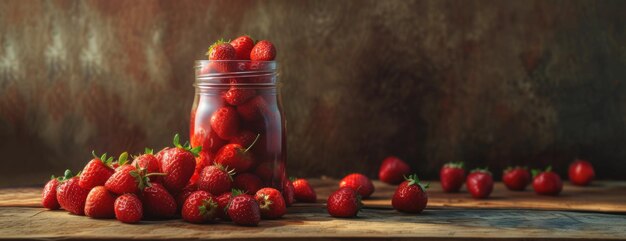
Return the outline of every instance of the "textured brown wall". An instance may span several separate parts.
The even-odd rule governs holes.
[[[395,154],[410,162],[420,175],[433,178],[442,162],[463,160],[474,166],[490,166],[493,170],[516,163],[539,167],[552,162],[558,170],[564,171],[566,163],[576,156],[587,158],[594,162],[601,178],[626,178],[626,52],[626,1],[253,1],[35,1],[13,0],[0,3],[0,186],[42,182],[46,175],[60,172],[66,167],[79,168],[89,157],[90,151],[118,153],[124,150],[138,152],[145,146],[159,148],[169,143],[173,133],[188,134],[189,111],[193,97],[193,60],[200,59],[211,41],[247,33],[254,37],[272,40],[278,47],[283,98],[288,124],[288,169],[291,175],[310,176],[338,176],[350,171],[359,171],[375,177],[379,161],[388,154]]]

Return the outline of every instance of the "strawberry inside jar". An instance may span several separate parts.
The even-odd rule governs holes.
[[[193,147],[202,146],[202,150],[197,159],[195,179],[201,178],[202,170],[212,165],[218,165],[231,174],[234,181],[239,175],[254,176],[253,180],[261,180],[261,187],[272,187],[282,192],[286,178],[285,122],[277,88],[277,63],[273,61],[233,60],[198,60],[195,67],[195,96],[191,112],[190,129],[190,142]]]

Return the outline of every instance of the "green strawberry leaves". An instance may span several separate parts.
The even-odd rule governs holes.
[[[483,167],[485,168],[476,168],[470,171],[470,173],[479,172],[484,173],[489,175],[493,175],[492,174],[488,169],[488,167]]]
[[[453,168],[464,169],[464,162],[448,162],[450,163],[446,163],[444,166],[449,168]]]
[[[75,175],[73,173],[70,169],[67,169],[64,173],[64,175],[56,178],[59,182],[64,182],[70,180],[72,178],[80,175],[80,172]],[[53,178],[55,178],[53,174],[52,177]]]
[[[406,177],[405,175],[405,180],[409,182],[407,185],[408,186],[414,185],[418,185],[422,188],[421,189],[425,191],[425,190],[429,188],[429,183],[425,184],[422,184],[419,179],[417,175],[418,174],[413,174]]]
[[[148,154],[152,155],[154,154],[154,150],[150,148],[147,148],[147,146],[144,150],[144,154]]]
[[[134,177],[138,185],[139,190],[143,191],[146,187],[151,187],[152,185],[150,181],[150,176],[164,176],[167,174],[165,173],[147,173],[147,169],[140,167],[138,163],[136,163],[135,166],[135,170],[130,171],[129,174],[133,177]]]
[[[108,157],[107,159],[107,153],[102,154],[100,157],[95,154],[95,150],[92,150],[92,156],[96,159],[100,160],[101,161],[107,166],[111,167],[111,166],[113,162],[113,157]]]
[[[202,216],[212,216],[218,206],[218,205],[212,198],[202,200],[202,205],[198,206],[199,210],[199,214]]]
[[[186,144],[182,145],[180,143],[180,138],[179,134],[175,134],[173,141],[174,146],[181,149],[191,152],[195,157],[198,157],[202,149],[202,146],[193,147],[193,149],[191,146],[188,141],[184,143]]]
[[[537,169],[532,169],[531,172],[533,178],[540,174],[540,173],[547,172],[551,172],[552,170],[552,168],[550,164],[549,166],[547,166],[545,170]]]

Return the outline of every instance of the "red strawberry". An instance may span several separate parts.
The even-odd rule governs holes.
[[[245,146],[245,147],[249,146],[253,143],[256,138],[258,134],[256,134],[250,131],[246,130],[241,130],[238,134],[233,137],[230,141],[231,144],[237,144],[243,147]]]
[[[116,196],[110,192],[103,186],[99,186],[92,188],[87,197],[85,206],[84,211],[85,215],[92,218],[112,218],[115,216],[114,209],[114,203],[116,199]]]
[[[145,149],[145,154],[135,157],[131,165],[146,169],[147,173],[160,173],[160,165],[159,161],[153,154],[153,150],[148,148]],[[155,176],[150,178],[151,183],[152,182],[160,182],[159,176]]]
[[[232,189],[233,179],[232,177],[234,174],[233,170],[229,170],[225,167],[218,164],[204,167],[201,173],[197,184],[199,190],[207,191],[214,195],[219,195],[228,191]]]
[[[114,203],[114,210],[116,219],[122,222],[127,223],[136,223],[140,221],[143,215],[143,206],[139,198],[134,194],[129,193],[122,195],[117,198]]]
[[[215,131],[210,131],[210,129],[196,128],[192,134],[191,141],[191,146],[193,147],[202,146],[202,151],[206,152],[213,153],[217,152],[223,145],[227,144],[227,141],[222,139],[217,135]]]
[[[234,47],[228,43],[223,41],[224,40],[220,40],[211,45],[207,53],[208,59],[211,60],[234,60],[236,57],[236,52]]]
[[[273,188],[262,188],[256,192],[255,198],[258,203],[260,207],[262,217],[269,219],[274,219],[282,217],[286,212],[286,205],[281,192]]]
[[[307,180],[303,179],[296,179],[292,181],[294,188],[295,199],[299,202],[311,203],[315,203],[317,198],[316,194],[314,190],[310,185]]]
[[[234,178],[233,187],[240,190],[244,191],[244,192],[252,195],[256,193],[257,191],[263,187],[263,184],[260,178],[253,174],[249,173],[243,173],[238,175]]]
[[[246,35],[243,35],[231,41],[230,44],[234,47],[236,54],[236,59],[241,60],[249,60],[251,51],[253,49],[254,45],[254,40],[250,37]]]
[[[440,179],[443,191],[446,192],[458,192],[463,184],[465,180],[465,173],[464,166],[463,162],[453,163],[452,162],[446,164],[441,168],[440,173]]]
[[[503,181],[506,186],[509,190],[520,191],[524,190],[528,184],[530,184],[531,180],[531,176],[526,167],[509,167],[503,171]]]
[[[592,164],[587,161],[583,160],[575,160],[569,167],[568,173],[570,182],[575,185],[584,186],[588,185],[592,181],[595,176],[595,172]]]
[[[198,190],[197,186],[192,184],[188,184],[182,191],[177,194],[175,199],[176,199],[177,206],[178,208],[182,208],[186,199],[194,192]]]
[[[268,161],[265,161],[260,163],[256,168],[254,173],[263,181],[266,182],[271,182],[279,178],[283,178],[285,170],[284,164],[282,161],[278,160],[272,160]]]
[[[367,177],[359,173],[354,173],[346,176],[341,180],[339,186],[340,188],[344,187],[348,187],[353,189],[359,193],[362,198],[368,198],[373,193],[375,189],[371,180]]]
[[[256,226],[260,221],[261,217],[260,208],[253,196],[246,194],[241,194],[239,195],[233,196],[228,205],[227,212],[228,215],[235,224],[247,226]]]
[[[173,142],[175,148],[171,148],[163,151],[162,158],[160,159],[161,167],[161,171],[167,174],[161,178],[163,186],[172,194],[176,194],[182,190],[187,184],[194,173],[196,162],[195,158],[201,150],[202,146],[191,148],[187,142],[184,146],[179,144],[179,136],[177,133],[174,137]]]
[[[428,188],[428,184],[424,185],[421,184],[416,174],[414,174],[409,176],[406,180],[399,185],[394,194],[392,200],[392,206],[397,210],[401,212],[414,213],[420,213],[426,207],[428,200],[428,196],[425,190]]]
[[[285,201],[286,206],[291,206],[295,201],[295,192],[293,184],[290,180],[286,179],[285,179],[284,183],[283,192],[283,197]]]
[[[146,169],[141,168],[137,165],[134,166],[126,163],[126,158],[122,156],[120,158],[122,164],[118,167],[113,175],[108,179],[104,185],[106,189],[115,194],[120,195],[126,193],[135,193],[141,190],[145,187],[149,185],[150,181],[150,176],[159,175],[164,175],[161,173],[146,173]]]
[[[58,209],[60,207],[58,202],[57,199],[57,188],[59,184],[59,179],[57,178],[53,175],[49,181],[46,184],[43,189],[42,194],[42,203],[43,207],[52,210]]]
[[[84,211],[85,203],[90,190],[80,187],[79,182],[79,177],[73,176],[70,170],[66,170],[64,179],[59,185],[57,189],[57,199],[60,207],[74,214],[79,215],[83,215]]]
[[[467,177],[466,184],[467,190],[469,191],[473,198],[481,199],[482,198],[487,198],[491,194],[494,185],[492,175],[486,168],[484,169],[473,169]]]
[[[250,55],[250,60],[257,61],[271,61],[275,59],[276,55],[276,50],[273,44],[270,42],[266,40],[261,40],[256,43],[252,49]]]
[[[171,218],[176,214],[177,208],[176,202],[170,194],[163,186],[158,183],[154,183],[149,186],[145,188],[141,194],[141,198],[143,205],[144,210],[144,214],[149,217],[162,218]]]
[[[269,109],[267,102],[262,96],[258,95],[244,103],[237,106],[237,112],[242,119],[248,122],[253,122],[260,119],[265,115],[268,115]]]
[[[239,117],[235,108],[229,106],[225,106],[216,110],[212,115],[210,120],[210,124],[213,131],[222,139],[228,140],[236,136],[239,131]]]
[[[244,103],[256,95],[256,90],[249,88],[243,87],[239,87],[231,86],[229,90],[224,93],[223,96],[224,100],[229,104],[235,106],[240,105]]]
[[[218,217],[223,220],[230,220],[226,212],[227,212],[227,208],[228,204],[230,201],[232,196],[232,192],[229,191],[222,194],[218,196],[216,200],[218,205],[217,214]],[[238,193],[242,193],[242,192],[238,190],[234,190]]]
[[[404,177],[410,173],[411,169],[408,164],[403,161],[397,157],[391,156],[384,159],[380,167],[379,172],[379,179],[383,182],[394,185],[401,183],[404,179]]]
[[[111,157],[107,158],[106,153],[99,157],[98,158],[94,152],[91,154],[95,157],[86,165],[81,173],[79,180],[79,185],[86,189],[90,189],[96,186],[100,186],[105,184],[105,183],[114,172],[114,170],[111,165],[113,158]]]
[[[209,60],[234,60],[236,57],[236,52],[232,45],[226,42],[219,40],[210,46],[206,54]],[[230,72],[232,63],[224,62],[212,62],[210,65],[213,70],[219,73],[223,73]]]
[[[251,145],[245,148],[238,144],[228,144],[222,147],[218,152],[215,159],[215,163],[230,168],[234,169],[235,172],[240,173],[248,171],[254,163],[250,150],[254,145],[258,139],[259,135],[258,134],[256,138]]]
[[[204,191],[198,191],[191,193],[184,203],[181,215],[184,220],[191,223],[203,223],[210,222],[214,221],[217,217],[218,211],[217,213],[218,206],[215,200],[215,197],[208,192]]]
[[[338,190],[332,193],[328,198],[326,207],[329,214],[334,217],[347,218],[356,217],[358,212],[362,206],[361,199],[360,195],[353,188],[343,187]]]
[[[561,179],[559,175],[552,171],[550,165],[545,171],[537,170],[532,170],[533,178],[534,176],[533,182],[533,186],[534,190],[537,194],[544,195],[558,195],[562,190],[563,184]]]

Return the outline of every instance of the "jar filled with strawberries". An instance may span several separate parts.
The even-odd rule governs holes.
[[[282,191],[287,181],[285,170],[286,153],[285,124],[278,87],[277,74],[276,50],[272,43],[266,40],[255,42],[248,36],[242,36],[230,42],[219,41],[212,45],[207,52],[208,60],[200,60],[195,62],[195,96],[191,112],[190,137],[192,147],[203,146],[197,159],[196,172],[192,179],[199,186],[208,186],[204,189],[218,188],[226,190],[239,189],[252,195],[263,187],[271,187]],[[216,185],[213,173],[218,173],[232,180],[228,185],[224,184]]]

